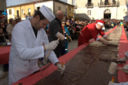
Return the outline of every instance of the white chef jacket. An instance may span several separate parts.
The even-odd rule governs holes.
[[[10,85],[15,82],[29,75],[38,70],[39,70],[38,64],[38,60],[39,58],[43,58],[45,53],[44,54],[44,49],[42,45],[44,42],[44,44],[48,44],[49,43],[48,38],[46,32],[42,29],[38,31],[37,38],[35,35],[33,29],[31,25],[30,20],[27,20],[23,21],[17,24],[16,25],[13,30],[12,35],[12,44],[10,53],[9,62],[9,85]],[[54,64],[59,61],[58,60],[54,52],[52,51],[49,57],[47,58]]]

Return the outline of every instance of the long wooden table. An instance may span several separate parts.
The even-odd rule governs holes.
[[[8,64],[9,58],[10,46],[1,46],[0,49],[0,64]]]

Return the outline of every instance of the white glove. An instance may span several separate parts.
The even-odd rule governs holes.
[[[58,32],[57,31],[56,36],[58,39],[63,40],[65,39],[65,37],[62,33]]]
[[[62,73],[65,71],[66,66],[63,64],[59,63],[57,64],[58,70],[59,71]]]
[[[105,27],[103,27],[102,30],[105,31]]]
[[[57,40],[53,41],[48,44],[44,45],[45,50],[54,50],[57,46],[59,43],[59,42],[60,41]]]
[[[108,36],[107,35],[103,35],[104,38]]]
[[[125,73],[128,73],[128,65],[124,65],[122,69]]]
[[[125,51],[125,56],[128,60],[128,51],[126,53]]]

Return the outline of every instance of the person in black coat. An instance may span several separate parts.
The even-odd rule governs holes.
[[[61,22],[64,16],[65,15],[61,12],[63,11],[57,11],[56,16],[56,17],[49,25],[48,33],[48,37],[50,42],[59,38],[60,41],[58,47],[53,51],[56,53],[57,57],[59,57],[63,55],[64,54],[65,46],[65,38],[63,33],[62,26],[61,27],[62,23]]]

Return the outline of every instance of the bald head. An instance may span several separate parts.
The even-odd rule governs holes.
[[[63,12],[59,10],[56,12],[56,16],[60,16],[63,15]]]
[[[57,19],[62,20],[64,16],[63,12],[59,10],[56,12],[56,18],[59,18]]]

